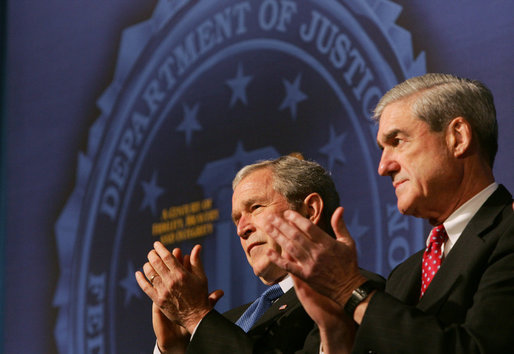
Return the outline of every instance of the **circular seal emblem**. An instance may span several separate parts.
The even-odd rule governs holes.
[[[60,308],[55,331],[58,348],[62,353],[147,352],[154,344],[148,300],[137,285],[133,274],[144,262],[153,242],[159,240],[170,247],[181,247],[187,253],[195,242],[204,245],[203,258],[211,289],[222,288],[227,293],[217,306],[221,311],[251,300],[263,289],[247,264],[231,219],[231,181],[238,169],[247,164],[296,151],[331,170],[345,208],[345,220],[358,246],[361,266],[384,275],[408,255],[421,248],[422,221],[400,216],[389,180],[380,178],[376,172],[380,154],[375,141],[377,128],[370,119],[371,111],[383,93],[405,78],[425,73],[424,54],[413,60],[409,33],[393,24],[402,8],[390,1],[310,0],[214,1],[160,0],[151,18],[124,31],[114,80],[98,101],[102,113],[89,132],[88,152],[79,156],[76,186],[55,227],[62,272],[53,303]]]

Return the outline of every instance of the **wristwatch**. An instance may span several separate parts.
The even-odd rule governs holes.
[[[368,280],[360,286],[354,290],[353,290],[352,294],[350,298],[347,302],[344,307],[345,312],[352,318],[353,318],[354,313],[357,306],[370,295],[370,293],[379,287],[372,281]]]

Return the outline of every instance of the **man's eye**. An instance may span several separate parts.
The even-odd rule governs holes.
[[[259,204],[255,204],[251,206],[251,210],[254,211],[262,207],[263,206]]]

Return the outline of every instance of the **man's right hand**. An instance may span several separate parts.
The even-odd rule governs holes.
[[[173,322],[166,317],[154,302],[152,305],[152,321],[154,332],[156,336],[158,348],[161,353],[173,353],[180,354],[185,353],[191,337],[191,335],[185,328],[174,322]],[[209,302],[214,307],[217,302],[223,295],[223,291],[219,290],[216,290],[209,295]]]
[[[278,266],[307,283],[311,288],[334,301],[343,308],[354,289],[363,284],[366,280],[359,271],[355,243],[351,237],[342,218],[343,208],[339,206],[334,213],[331,220],[332,227],[336,235],[336,239],[333,238],[316,225],[298,213],[290,210],[284,212],[283,216],[275,215],[269,218],[266,231],[281,247],[281,254],[271,248],[267,253],[270,260]]]
[[[158,348],[161,353],[174,353],[181,354],[186,352],[187,346],[189,341],[190,335],[185,328],[169,320],[161,311],[157,305],[153,302],[152,307],[152,322],[155,335],[156,335]]]
[[[331,299],[315,291],[306,283],[293,275],[291,275],[294,281],[296,293],[305,310],[318,326],[320,333],[320,338],[323,348],[323,354],[340,353],[350,353],[354,342],[356,330],[356,323],[346,314],[341,306]]]

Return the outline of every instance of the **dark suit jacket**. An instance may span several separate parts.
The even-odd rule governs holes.
[[[377,292],[371,300],[356,338],[354,353],[489,353],[514,353],[514,214],[512,208],[512,195],[501,185],[479,210],[469,223],[452,249],[445,259],[422,299],[418,301],[421,282],[421,267],[422,251],[415,254],[393,270],[386,284],[386,290]]]
[[[315,335],[307,336],[315,327],[314,323],[304,310],[292,288],[278,299],[264,314],[247,333],[234,324],[250,304],[244,305],[229,311],[223,315],[214,310],[203,318],[194,335],[188,347],[187,352],[200,354],[211,353],[235,354],[252,353],[293,353],[305,350],[315,352],[319,349],[319,337]]]
[[[306,313],[292,288],[278,299],[247,333],[234,324],[250,304],[243,305],[227,312],[222,315],[214,310],[204,317],[200,323],[187,349],[187,353],[204,354],[216,353],[223,354],[266,353],[319,353],[320,345],[319,331],[317,327]],[[377,274],[361,269],[361,275],[375,282],[377,286],[383,288],[385,280]]]

